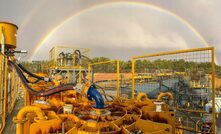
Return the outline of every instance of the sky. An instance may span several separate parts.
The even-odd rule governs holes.
[[[206,47],[205,43],[215,47],[217,63],[221,63],[221,58],[218,56],[221,55],[221,28],[221,8],[218,6],[221,5],[221,1],[217,0],[168,0],[117,0],[61,0],[37,0],[33,1],[25,0],[0,0],[0,21],[8,21],[16,24],[19,28],[17,35],[18,40],[17,49],[24,49],[28,50],[28,55],[23,59],[28,60],[39,60],[48,59],[49,51],[53,46],[62,45],[80,48],[90,48],[92,57],[99,56],[103,56],[115,59],[120,59],[127,60],[136,55],[166,51],[199,47]]]

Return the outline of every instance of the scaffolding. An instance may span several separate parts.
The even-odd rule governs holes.
[[[82,75],[86,74],[88,69],[88,61],[90,57],[90,49],[82,48],[77,48],[60,46],[56,46],[52,48],[49,53],[49,63],[48,67],[49,69],[49,73],[51,76],[57,74],[61,75],[67,78],[67,83],[73,83],[77,81],[78,80],[82,81],[81,80]],[[83,56],[79,58],[78,55],[77,51]]]

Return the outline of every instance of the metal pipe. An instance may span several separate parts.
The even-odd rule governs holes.
[[[156,101],[162,101],[162,98],[167,96],[167,98],[168,96],[170,100],[173,100],[173,95],[169,92],[164,92],[166,93],[161,92],[157,97]]]
[[[14,117],[14,122],[17,123],[16,126],[16,134],[23,134],[24,128],[24,122],[23,122],[25,118],[28,113],[35,113],[37,116],[39,120],[45,120],[44,114],[40,108],[35,106],[26,106],[24,107],[20,110],[19,111],[16,117],[15,119]]]
[[[104,101],[102,96],[97,90],[95,86],[96,85],[91,85],[88,90],[87,92],[87,96],[89,100],[95,100],[96,104],[95,103],[95,108],[99,108],[100,109],[105,108]]]
[[[146,100],[150,100],[147,96],[147,94],[143,92],[139,92],[141,93],[138,93],[137,97],[136,97],[138,101],[142,101],[142,99]]]
[[[164,52],[153,54],[149,54],[138,56],[134,56],[131,58],[136,59],[145,58],[157,56],[170,55],[180,53],[186,53],[196,51],[194,52],[199,51],[210,50],[214,48],[212,47],[206,47],[204,48],[196,48],[184,50],[179,50],[171,52]]]

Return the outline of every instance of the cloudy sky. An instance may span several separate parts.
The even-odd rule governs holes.
[[[138,55],[163,51],[167,51],[199,47],[204,47],[208,44],[215,47],[217,61],[221,64],[221,58],[218,57],[221,55],[221,25],[221,15],[220,0],[172,0],[138,0],[134,1],[116,0],[31,0],[0,0],[0,21],[9,21],[19,26],[18,36],[18,49],[25,49],[29,52],[25,59],[34,60],[48,59],[48,51],[54,46],[61,45],[84,48],[91,48],[91,56],[104,56],[115,59],[130,59],[132,55]]]

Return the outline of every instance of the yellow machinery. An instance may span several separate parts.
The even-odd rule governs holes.
[[[39,76],[30,72],[17,61],[14,57],[14,49],[16,46],[16,32],[17,28],[15,25],[8,23],[0,23],[1,45],[0,66],[2,70],[0,71],[1,89],[1,103],[0,107],[1,117],[1,129],[4,127],[7,114],[12,110],[16,97],[18,84],[17,77],[19,77],[22,83],[25,94],[24,96],[25,106],[21,108],[13,120],[16,126],[16,134],[46,134],[51,133],[74,134],[80,133],[85,134],[122,134],[120,133],[127,134],[133,133],[138,134],[182,134],[183,125],[181,121],[176,119],[174,110],[170,103],[174,100],[173,94],[169,92],[159,93],[156,99],[149,99],[149,96],[145,93],[140,92],[135,95],[135,69],[134,60],[140,57],[134,57],[132,61],[132,99],[122,98],[120,95],[119,64],[119,60],[116,60],[117,66],[117,91],[116,97],[111,96],[112,100],[104,99],[108,96],[104,89],[102,94],[97,89],[97,85],[93,83],[93,66],[101,63],[91,63],[88,49],[85,55],[83,49],[74,49],[70,52],[65,50],[60,52],[57,51],[61,48],[54,47],[50,52],[51,61],[49,65],[49,76]],[[163,102],[166,97],[170,102]],[[16,79],[10,81],[11,77]],[[165,74],[169,78],[170,75]]]
[[[14,105],[16,101],[19,85],[19,80],[17,74],[16,74],[14,69],[8,64],[8,60],[9,58],[13,59],[14,58],[14,54],[13,53],[9,53],[9,51],[14,51],[14,50],[16,47],[16,36],[18,27],[16,25],[6,22],[0,22],[0,51],[1,49],[0,58],[0,132],[1,134],[4,127],[5,127],[6,121],[7,116],[11,113],[14,107]]]
[[[96,86],[92,82],[93,73],[92,66],[105,63],[107,62],[97,63],[92,63],[88,61],[87,65],[89,69],[85,72],[87,73],[86,77],[81,77],[79,81],[79,75],[75,76],[74,84],[62,82],[67,77],[55,77],[48,81],[41,80],[37,82],[27,84],[18,66],[14,62],[10,62],[15,68],[21,79],[26,90],[25,95],[25,106],[21,109],[13,120],[16,125],[16,134],[35,134],[58,133],[74,134],[77,133],[101,133],[108,134],[123,133],[127,134],[138,131],[143,133],[170,134],[180,133],[180,130],[176,130],[175,115],[173,111],[169,110],[169,105],[165,104],[161,99],[161,97],[168,96],[168,94],[160,94],[158,99],[154,100],[148,99],[147,95],[143,93],[139,94],[136,99],[124,99],[120,97],[118,88],[116,97],[112,97],[112,101],[106,100],[102,99],[109,95],[104,92],[102,95],[96,90]],[[26,78],[30,81],[36,81],[37,77],[33,78]],[[146,125],[151,125],[155,127],[147,129],[146,129]],[[117,59],[118,68],[116,72],[119,75],[119,62]],[[80,63],[77,68],[83,68]],[[172,100],[172,96],[168,97]],[[80,57],[77,54],[76,57]],[[107,61],[108,63],[113,61]],[[51,89],[47,88],[55,87]],[[118,84],[119,89],[119,81]]]
[[[168,52],[164,52],[137,56],[132,57],[132,98],[135,98],[135,91],[147,91],[148,89],[148,83],[136,80],[139,74],[139,70],[143,68],[147,68],[152,72],[147,72],[154,74],[164,69],[166,73],[159,73],[157,80],[153,81],[153,83],[157,83],[161,92],[169,91],[173,94],[174,102],[172,107],[176,110],[176,114],[177,122],[180,122],[182,125],[177,128],[196,133],[216,133],[216,120],[215,97],[215,68],[214,47],[208,47],[204,48],[198,48]],[[150,63],[156,65],[153,67],[146,65],[142,66],[142,68],[135,63],[139,60],[147,61]],[[210,99],[211,101],[210,111],[206,110],[206,104]],[[154,92],[154,87],[151,87],[149,90]],[[168,94],[169,98],[173,96]],[[166,72],[172,72],[167,74]],[[197,84],[194,84],[196,80]],[[164,94],[161,93],[159,96]]]

